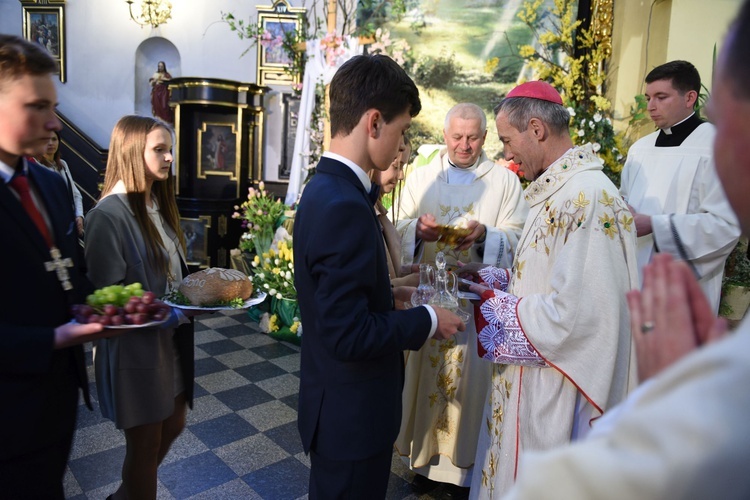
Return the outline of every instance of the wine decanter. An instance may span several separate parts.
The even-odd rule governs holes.
[[[435,281],[435,275],[434,268],[429,264],[423,263],[419,265],[419,271],[420,281],[417,289],[412,296],[412,305],[417,306],[427,304],[435,293],[435,288],[433,284]]]

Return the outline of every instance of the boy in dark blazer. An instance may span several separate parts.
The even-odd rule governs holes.
[[[0,422],[0,497],[12,499],[64,499],[62,480],[73,435],[80,387],[88,401],[88,386],[81,343],[94,337],[102,328],[99,324],[77,325],[68,323],[70,304],[81,301],[82,283],[79,279],[76,263],[78,242],[73,211],[63,179],[41,166],[26,161],[23,156],[37,154],[60,123],[55,115],[56,91],[51,76],[57,66],[42,47],[8,35],[0,35],[0,233],[3,237],[0,253],[3,269],[0,284]],[[13,179],[21,175],[27,179],[38,225],[22,203],[22,189]],[[64,265],[66,272],[58,272],[52,264]]]
[[[390,57],[378,56],[356,56],[341,66],[330,84],[331,146],[318,163],[315,175],[305,188],[299,205],[294,227],[295,278],[304,334],[301,363],[298,425],[304,448],[311,456],[310,499],[385,498],[393,447],[400,425],[403,378],[403,350],[417,350],[429,338],[446,339],[465,327],[459,318],[447,310],[425,306],[395,312],[383,242],[370,193],[369,170],[386,170],[397,155],[411,120],[421,109],[417,87]]]

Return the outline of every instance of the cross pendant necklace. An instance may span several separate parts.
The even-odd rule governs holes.
[[[55,271],[58,279],[61,283],[63,289],[66,291],[72,290],[73,286],[70,281],[70,276],[67,268],[73,268],[73,263],[71,258],[61,258],[62,254],[58,248],[53,246],[50,250],[51,261],[44,263],[46,271],[50,272]]]

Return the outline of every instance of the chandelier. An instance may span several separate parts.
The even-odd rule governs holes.
[[[133,0],[125,0],[129,7],[130,18],[141,27],[149,25],[155,28],[161,24],[165,24],[167,20],[171,19],[171,10],[172,6],[170,2],[161,0],[141,0],[141,5],[140,14],[134,14],[133,9]]]

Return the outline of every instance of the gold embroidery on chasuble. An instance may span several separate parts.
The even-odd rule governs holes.
[[[437,391],[428,394],[430,408],[438,406],[437,418],[432,431],[437,440],[448,440],[455,436],[457,425],[455,417],[450,410],[454,407],[455,394],[461,378],[466,346],[458,345],[454,338],[442,341],[430,340],[428,346],[430,350],[428,354]]]
[[[576,199],[564,200],[559,206],[552,197],[545,202],[542,213],[532,222],[533,226],[521,246],[517,255],[518,263],[516,267],[516,278],[521,280],[522,257],[527,248],[537,251],[543,251],[549,257],[550,249],[555,246],[556,239],[563,238],[563,244],[567,242],[569,235],[585,225],[586,219],[585,211],[590,202],[582,191]]]
[[[490,443],[490,451],[486,462],[482,471],[482,485],[487,488],[491,498],[494,490],[494,478],[498,471],[499,453],[502,448],[502,439],[503,435],[502,430],[506,406],[511,394],[512,384],[510,380],[506,379],[503,373],[505,368],[503,365],[494,365],[492,373],[492,384],[489,403],[491,411],[490,415],[486,418],[485,427],[489,437]]]

